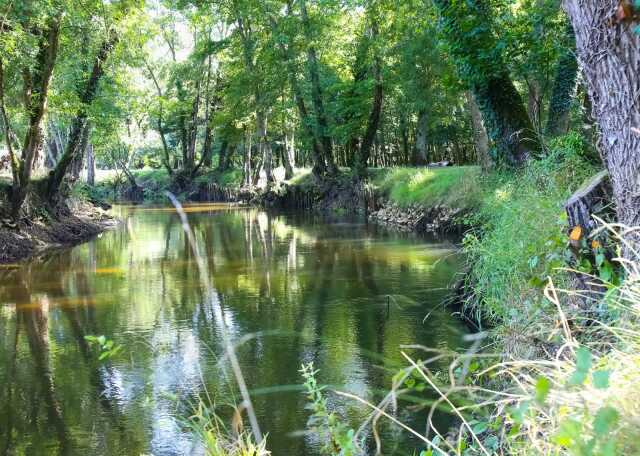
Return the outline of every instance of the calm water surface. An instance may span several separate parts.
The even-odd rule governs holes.
[[[221,205],[188,206],[188,214],[202,253],[206,258],[216,298],[210,304],[203,301],[198,272],[176,213],[169,208],[116,208],[125,221],[121,228],[84,245],[17,266],[0,267],[0,454],[157,455],[187,455],[204,453],[182,423],[199,397],[214,402],[221,416],[230,416],[230,405],[237,397],[221,344],[221,325],[226,324],[237,346],[239,356],[263,431],[275,456],[318,455],[318,441],[303,431],[308,417],[298,371],[302,363],[315,362],[320,382],[377,401],[391,385],[394,369],[406,365],[399,351],[402,344],[457,348],[462,344],[463,325],[440,305],[447,286],[460,266],[452,244],[438,243],[354,221],[279,215]],[[86,335],[103,335],[124,347],[117,357],[98,362],[96,349],[85,340]],[[355,424],[366,415],[359,406],[329,395],[329,405]],[[398,436],[399,448],[386,450],[385,454],[411,454],[417,443]],[[398,430],[388,426],[386,433],[398,434]],[[418,429],[424,429],[424,422],[413,422]],[[444,426],[449,418],[441,415],[440,421]]]

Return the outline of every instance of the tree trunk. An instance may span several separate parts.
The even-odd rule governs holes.
[[[15,164],[14,178],[11,197],[12,209],[12,216],[17,219],[28,192],[34,162],[42,146],[42,121],[46,110],[48,95],[48,90],[57,56],[59,44],[60,24],[60,15],[49,20],[46,29],[40,32],[39,48],[36,58],[34,72],[27,77],[29,84],[25,93],[29,93],[25,100],[25,105],[28,116],[28,127],[19,163]]]
[[[357,170],[359,177],[364,178],[367,174],[367,167],[372,148],[379,128],[383,105],[384,96],[382,76],[382,60],[377,50],[374,52],[373,73],[374,85],[372,106],[368,121],[367,126],[360,149],[358,169]],[[377,23],[373,22],[371,26],[371,38],[374,42],[378,37],[378,28]]]
[[[268,139],[267,130],[267,114],[263,112],[259,111],[256,116],[256,122],[258,141],[258,156],[262,158],[262,167],[265,173],[266,183],[268,189],[274,181],[272,166],[272,149],[271,144]]]
[[[291,133],[287,132],[285,134],[285,144],[282,151],[283,158],[283,162],[285,169],[285,179],[288,180],[292,178],[294,174],[293,168],[295,163],[295,139],[293,131]]]
[[[76,182],[79,178],[84,166],[90,131],[90,127],[88,123],[83,130],[78,148],[78,152],[73,159],[68,169],[67,175],[70,182]]]
[[[472,95],[469,91],[467,94],[468,106],[472,122],[475,148],[476,149],[477,161],[483,170],[487,171],[493,167],[493,161],[490,154],[489,145],[489,139],[483,122],[482,115]]]
[[[173,170],[170,159],[170,153],[166,139],[163,123],[163,93],[158,81],[150,65],[145,60],[145,64],[155,86],[158,94],[159,104],[159,112],[157,120],[157,127],[163,148],[163,164],[169,176],[173,176]]]
[[[104,66],[109,55],[117,42],[118,37],[114,30],[111,30],[108,37],[103,43],[98,53],[90,76],[81,97],[81,105],[72,124],[71,132],[67,146],[55,169],[49,179],[47,191],[50,202],[55,203],[58,198],[63,180],[72,162],[80,155],[84,153],[81,146],[83,134],[87,128],[88,107],[93,101],[97,93],[98,85],[104,72]]]
[[[424,166],[428,164],[428,153],[427,149],[428,143],[428,117],[425,110],[421,110],[419,113],[416,136],[414,164],[416,166]]]
[[[572,25],[568,22],[566,28],[566,35],[571,46],[564,50],[557,63],[556,72],[549,108],[545,133],[546,135],[551,137],[565,134],[569,131],[570,111],[571,105],[575,95],[578,71],[578,65],[575,53],[575,34]]]
[[[320,82],[319,68],[316,50],[313,41],[313,35],[306,5],[306,0],[301,0],[300,5],[301,5],[302,19],[304,31],[307,42],[307,57],[311,83],[312,100],[314,107],[319,140],[327,167],[327,172],[332,175],[336,175],[338,171],[333,155],[333,148],[332,141],[328,131],[328,122],[324,106],[322,88]]]
[[[637,100],[640,89],[640,37],[634,32],[635,24],[612,22],[619,4],[618,0],[564,0],[563,6],[570,18],[575,32],[578,58],[588,89],[593,108],[593,114],[600,131],[599,146],[611,179],[618,220],[629,227],[638,227],[640,223],[640,153],[640,135],[637,129],[640,128],[640,105]],[[629,259],[639,260],[640,244],[640,234],[629,234],[628,240],[635,252],[628,248],[623,254]]]
[[[228,140],[224,139],[222,142],[219,153],[219,156],[217,170],[220,172],[226,171],[228,168],[227,152],[228,148],[229,145]]]
[[[95,186],[95,175],[96,171],[95,160],[95,153],[94,149],[93,144],[89,144],[87,150],[87,184],[91,186]]]
[[[247,131],[245,131],[244,152],[243,182],[244,186],[248,187],[252,187],[252,168],[251,164],[252,160],[252,147],[251,134]]]
[[[540,131],[542,104],[543,100],[542,99],[543,96],[540,81],[536,79],[531,79],[528,83],[528,89],[527,112],[536,131]]]
[[[530,156],[538,153],[541,149],[539,137],[535,131],[521,97],[509,75],[508,70],[492,30],[492,12],[484,0],[476,0],[460,3],[449,0],[434,0],[441,19],[441,27],[447,39],[453,45],[453,56],[459,69],[460,74],[470,86],[484,119],[485,126],[497,149],[499,161],[511,166],[522,166]],[[478,43],[484,44],[479,48]]]
[[[278,45],[283,59],[287,65],[288,77],[302,126],[307,136],[311,139],[312,145],[312,150],[313,172],[315,176],[320,176],[326,173],[327,166],[324,158],[322,154],[320,143],[315,130],[312,126],[312,122],[309,115],[304,99],[303,94],[297,79],[297,72],[292,51],[290,46],[286,46],[281,40],[278,40]],[[273,32],[277,34],[277,23],[273,18],[269,18]],[[290,16],[292,8],[291,0],[287,1],[287,15]]]

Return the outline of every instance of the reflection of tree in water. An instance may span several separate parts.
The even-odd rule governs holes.
[[[24,428],[21,433],[28,434],[32,426],[38,427],[38,398],[43,397],[47,419],[46,423],[54,430],[60,454],[69,454],[88,443],[75,441],[67,425],[63,404],[80,402],[81,389],[73,390],[64,402],[59,397],[68,395],[69,391],[61,392],[56,384],[56,371],[51,353],[50,332],[50,313],[59,311],[66,317],[71,333],[87,369],[89,383],[93,389],[92,397],[96,399],[111,420],[119,435],[124,438],[125,425],[115,397],[105,393],[113,388],[114,369],[109,361],[100,364],[84,336],[99,333],[99,326],[96,320],[94,303],[91,298],[93,294],[85,273],[74,269],[69,256],[55,255],[45,260],[47,267],[61,272],[53,275],[40,268],[27,265],[13,274],[13,286],[7,288],[2,300],[15,303],[14,335],[4,399],[7,426],[1,432],[6,433],[1,454],[10,454],[16,442],[12,442],[14,426]],[[26,374],[30,381],[22,382],[16,377],[16,361],[19,349],[20,334],[26,335],[26,340],[33,365],[33,375]],[[32,399],[31,417],[19,417],[20,410],[29,410],[19,405],[24,395]],[[45,444],[39,437],[30,442],[21,441],[19,445],[31,445],[36,447]],[[20,391],[33,386],[39,389],[39,393],[32,391],[26,394]],[[88,261],[92,260],[96,250],[90,249]],[[124,445],[130,447],[139,445],[132,441]],[[73,383],[82,383],[80,378],[74,377]]]
[[[0,391],[15,406],[0,412],[0,427],[9,422],[21,429],[38,422],[38,409],[52,401],[27,389],[52,384],[62,422],[73,426],[74,432],[66,432],[77,439],[76,429],[98,429],[99,445],[111,445],[104,451],[113,454],[115,446],[128,454],[136,447],[143,453],[181,438],[180,431],[155,422],[158,417],[176,410],[162,395],[167,393],[195,400],[202,392],[198,369],[210,393],[222,401],[228,400],[231,385],[217,361],[222,354],[219,335],[224,320],[236,341],[255,333],[255,337],[237,348],[250,388],[273,387],[272,392],[253,396],[261,424],[271,433],[270,448],[275,454],[307,454],[312,451],[306,439],[287,439],[286,433],[305,427],[304,396],[289,389],[302,381],[297,371],[301,363],[315,360],[322,381],[361,389],[357,392],[372,397],[376,390],[387,388],[390,375],[376,366],[388,366],[385,356],[398,358],[395,348],[420,331],[421,319],[387,318],[386,295],[405,292],[398,276],[410,286],[420,279],[410,252],[398,252],[395,242],[370,242],[370,231],[361,225],[319,225],[313,220],[269,215],[255,210],[191,214],[190,221],[216,293],[212,303],[203,299],[197,268],[176,214],[142,211],[132,224],[136,233],[117,232],[70,254],[51,256],[43,266],[17,271],[31,295],[23,298],[0,296],[2,302],[31,302],[32,297],[53,303],[51,318],[42,306],[45,320],[31,326],[52,335],[51,348],[38,338],[31,345],[41,347],[47,358],[40,365],[56,362],[58,367],[36,381],[30,372],[28,382],[10,381]],[[4,371],[1,378],[26,376],[15,354],[20,352],[20,339],[26,343],[27,306],[10,332],[1,324]],[[85,335],[116,335],[132,357],[132,365],[98,364]],[[135,394],[150,398],[150,408],[142,407],[140,399],[124,399],[113,381],[119,375],[128,382],[126,388],[135,388]],[[36,408],[20,406],[25,397],[43,398]],[[44,432],[61,447],[53,419],[47,419],[52,432]],[[85,405],[74,405],[68,400],[81,391],[85,393]],[[68,373],[66,363],[77,361],[82,369]],[[93,405],[99,411],[87,419],[81,414]],[[5,439],[0,449],[17,445]],[[79,384],[71,394],[70,378]],[[179,410],[188,417],[188,404]],[[9,345],[15,340],[16,351]]]

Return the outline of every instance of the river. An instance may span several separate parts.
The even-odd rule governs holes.
[[[407,365],[401,354],[400,345],[420,344],[429,347],[460,348],[465,328],[441,303],[461,261],[452,242],[428,240],[414,234],[401,233],[354,219],[266,213],[258,209],[209,204],[187,206],[187,214],[214,290],[213,300],[204,301],[198,268],[176,212],[168,207],[115,207],[115,211],[124,221],[121,227],[90,242],[17,265],[0,267],[0,454],[157,455],[204,454],[184,423],[198,402],[213,403],[225,421],[239,400],[223,349],[221,327],[225,324],[234,343],[256,409],[257,417],[274,456],[318,455],[318,439],[304,431],[308,417],[299,369],[303,363],[314,362],[320,383],[375,401],[389,388],[396,370]],[[329,406],[355,426],[367,415],[359,404],[327,393]],[[99,362],[97,346],[84,336],[103,336],[122,349]],[[411,454],[416,442],[398,436],[398,430],[386,425],[385,432],[401,442],[395,454]],[[409,413],[400,417],[424,431],[424,424]],[[449,419],[445,414],[436,418],[445,427]]]

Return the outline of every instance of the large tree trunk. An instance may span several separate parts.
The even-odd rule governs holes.
[[[285,179],[288,180],[292,178],[294,174],[293,168],[295,165],[295,137],[293,131],[290,132],[286,131],[285,134],[285,142],[284,146],[282,150],[282,154],[283,164],[285,168]]]
[[[472,121],[474,141],[478,163],[485,172],[493,167],[493,161],[490,154],[489,145],[489,139],[483,122],[482,115],[473,96],[471,93],[467,93],[468,107]]]
[[[222,142],[219,153],[219,157],[218,161],[217,170],[220,172],[226,171],[228,168],[227,152],[229,145],[228,140],[224,139]]]
[[[118,38],[115,30],[111,30],[108,37],[102,44],[93,66],[92,72],[87,82],[81,97],[81,105],[72,124],[71,132],[67,146],[55,169],[49,179],[47,192],[49,200],[53,203],[58,199],[63,180],[71,163],[84,153],[82,146],[82,138],[87,128],[88,108],[93,101],[97,93],[98,85],[104,72],[104,66],[109,55],[117,42]]]
[[[252,147],[251,134],[247,131],[245,131],[244,150],[244,155],[243,178],[243,185],[246,187],[252,187]]]
[[[445,0],[434,0],[439,12],[442,30],[450,43],[455,44],[452,54],[462,76],[470,86],[484,119],[485,126],[490,137],[496,145],[499,161],[511,166],[520,166],[532,155],[542,150],[539,138],[535,131],[521,97],[512,81],[492,29],[492,12],[484,0],[473,0],[462,3]]]
[[[307,43],[307,55],[311,84],[312,101],[316,115],[316,121],[320,143],[327,167],[327,172],[332,175],[338,174],[338,170],[333,155],[333,147],[332,140],[328,131],[328,122],[324,106],[323,95],[320,80],[318,60],[316,50],[313,44],[313,35],[306,5],[306,0],[300,0],[303,26]]]
[[[367,168],[369,159],[371,154],[371,150],[379,127],[382,111],[384,94],[383,90],[382,71],[382,63],[377,51],[374,56],[373,68],[374,88],[372,106],[363,140],[361,144],[357,170],[359,177],[364,178],[367,174]],[[377,24],[373,23],[371,29],[373,40],[377,39],[378,35]]]
[[[42,128],[42,122],[46,109],[48,97],[48,90],[57,56],[60,31],[60,15],[49,20],[46,29],[39,32],[39,49],[36,57],[34,71],[25,78],[28,82],[25,93],[29,94],[25,100],[25,105],[28,116],[28,127],[19,162],[14,159],[14,178],[11,197],[12,209],[12,216],[17,219],[28,192],[34,163],[41,148],[43,135]]]
[[[90,126],[87,124],[83,130],[80,142],[79,149],[79,153],[76,154],[71,163],[68,170],[67,176],[70,182],[76,182],[80,177],[80,175],[84,167],[90,132]]]
[[[578,60],[587,84],[593,107],[593,115],[598,125],[600,134],[599,146],[611,179],[618,221],[631,227],[640,226],[640,134],[640,105],[637,100],[640,89],[640,38],[634,31],[636,23],[619,23],[613,19],[619,4],[618,0],[564,0],[563,5],[572,22],[576,37]],[[638,260],[640,249],[640,234],[630,234],[628,240],[637,253],[629,249],[624,252],[626,258]]]
[[[578,70],[578,66],[575,53],[575,34],[572,25],[568,22],[566,28],[566,34],[570,47],[564,50],[557,63],[556,72],[549,108],[545,133],[548,136],[559,136],[567,133],[569,129],[570,113],[571,105],[575,95]]]

